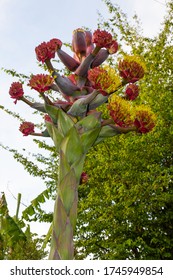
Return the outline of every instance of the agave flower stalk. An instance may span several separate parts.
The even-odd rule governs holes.
[[[74,255],[73,239],[77,216],[78,191],[78,187],[83,169],[86,154],[91,146],[93,145],[96,140],[101,129],[100,122],[100,113],[90,115],[78,122],[76,122],[69,116],[60,109],[46,104],[46,110],[54,121],[55,122],[46,122],[47,129],[54,142],[56,148],[59,154],[60,160],[58,182],[57,188],[58,192],[55,204],[53,220],[53,226],[51,246],[49,259],[73,259]]]
[[[46,129],[41,133],[35,132],[34,124],[30,122],[24,122],[19,128],[24,136],[30,135],[37,136],[51,137],[56,148],[60,162],[58,171],[57,192],[53,216],[51,244],[49,259],[54,260],[70,260],[74,259],[74,245],[73,240],[77,218],[78,192],[78,187],[81,182],[86,181],[87,175],[83,172],[85,159],[86,155],[92,146],[96,145],[108,138],[123,133],[127,133],[131,131],[135,131],[139,133],[147,133],[153,129],[155,125],[155,117],[152,112],[143,106],[139,106],[135,107],[130,100],[134,100],[138,95],[138,88],[134,83],[143,77],[145,71],[143,66],[138,59],[133,56],[120,61],[118,66],[119,75],[115,69],[108,66],[100,66],[109,56],[117,52],[118,46],[117,42],[113,39],[111,34],[105,31],[97,30],[93,33],[82,29],[78,29],[73,32],[72,49],[74,53],[73,57],[67,54],[61,49],[63,43],[58,39],[53,39],[48,42],[44,42],[35,49],[38,61],[45,63],[49,71],[49,75],[45,75],[41,74],[32,76],[28,84],[32,90],[36,90],[40,95],[45,103],[30,102],[24,96],[24,92],[21,83],[15,82],[10,88],[9,95],[16,101],[21,100],[32,108],[45,113],[45,119]],[[56,53],[66,67],[73,73],[67,77],[61,76],[57,70],[52,65],[51,59],[55,57]],[[52,90],[61,94],[64,100],[58,99],[53,102],[46,92]],[[131,84],[126,90],[126,94],[130,95],[129,99],[122,98],[119,89],[130,82]],[[107,116],[104,117],[99,106],[106,104]],[[85,176],[85,180],[81,180],[83,173]]]

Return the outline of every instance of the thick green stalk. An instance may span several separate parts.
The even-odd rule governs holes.
[[[74,252],[73,239],[77,217],[78,187],[83,169],[84,162],[86,154],[93,145],[98,137],[101,129],[101,124],[100,113],[95,113],[92,115],[87,116],[76,122],[68,115],[60,109],[51,106],[46,104],[45,107],[47,111],[53,119],[54,123],[48,122],[46,123],[49,134],[53,140],[59,155],[60,160],[57,193],[55,204],[53,217],[51,246],[49,259],[54,260],[70,260],[74,258]]]
[[[67,160],[68,156],[61,150],[60,152],[60,156],[59,177],[57,191],[57,197],[55,202],[53,220],[53,225],[51,245],[49,259],[54,260],[72,260],[74,257],[74,251],[73,238],[76,224],[77,216],[78,192],[78,187],[80,180],[80,176],[82,172],[84,160],[85,156],[80,156],[82,157],[75,162],[73,162],[70,166]],[[79,171],[76,171],[76,166]]]

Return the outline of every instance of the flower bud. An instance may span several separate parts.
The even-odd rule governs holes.
[[[85,116],[89,108],[90,101],[91,103],[94,98],[95,100],[95,98],[98,94],[98,92],[97,91],[93,91],[92,93],[82,96],[81,96],[76,100],[74,102],[70,108],[67,113],[70,115],[75,116]]]
[[[45,122],[48,122],[53,123],[52,119],[51,118],[47,113],[44,117]]]
[[[75,96],[80,94],[80,88],[74,84],[71,80],[64,76],[60,76],[59,73],[58,73],[54,71],[52,74],[53,77],[59,89],[64,95],[71,96]]]
[[[86,184],[87,183],[89,178],[87,173],[86,172],[82,172],[80,180],[80,184]]]
[[[53,78],[49,75],[43,74],[39,74],[37,75],[33,75],[30,80],[28,84],[32,89],[34,89],[40,93],[43,93],[51,88],[51,86],[53,83]]]
[[[107,93],[105,96],[101,93],[99,93],[89,104],[89,110],[91,110],[95,109],[106,102],[107,102],[108,98],[108,97]]]
[[[89,31],[85,31],[85,36],[87,47],[91,45],[92,43],[92,33]]]
[[[94,56],[91,54],[89,54],[83,61],[77,69],[76,68],[75,74],[77,74],[79,76],[83,77],[87,77],[87,73],[90,67],[90,66],[94,59]]]
[[[126,97],[130,100],[135,100],[139,94],[139,89],[138,85],[131,83],[133,84],[128,84],[126,88],[125,93]]]
[[[86,52],[86,56],[91,53],[94,49],[94,45],[92,41],[92,33],[89,31],[85,31],[86,41],[87,47]]]
[[[70,108],[71,105],[72,107],[73,102],[67,101],[59,100],[53,103],[56,107],[62,108],[65,112],[66,111]]]
[[[10,89],[9,90],[9,94],[11,97],[11,98],[15,99],[14,103],[16,104],[18,99],[19,100],[20,100],[24,94],[23,87],[22,88],[22,83],[18,82],[13,82],[11,85]]]
[[[77,75],[73,74],[71,74],[68,76],[68,80],[69,78],[71,82],[76,85],[77,83]]]
[[[23,136],[27,136],[32,134],[33,132],[34,134],[34,124],[30,122],[24,122],[20,125],[19,129],[23,134]]]
[[[83,29],[77,28],[79,29],[74,30],[73,34],[72,43],[72,49],[74,53],[78,56],[79,60],[81,60],[81,57],[86,56],[86,48],[87,48],[85,32]]]
[[[96,67],[100,65],[108,58],[109,54],[107,50],[105,49],[100,49],[98,53],[95,57],[91,65],[91,69],[92,68]]]
[[[62,62],[68,69],[68,70],[73,71],[75,71],[80,64],[73,58],[65,52],[63,50],[59,49],[57,51],[58,56]]]
[[[87,46],[86,52],[86,56],[87,56],[91,53],[93,52],[94,48],[94,44],[90,44],[92,45]]]

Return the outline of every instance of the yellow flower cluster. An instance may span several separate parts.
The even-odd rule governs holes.
[[[145,73],[146,71],[146,66],[144,62],[141,58],[141,57],[133,55],[125,55],[123,58],[123,60],[129,62],[129,63],[134,62],[135,62],[141,66],[143,69]]]
[[[140,105],[135,108],[135,119],[134,124],[138,127],[138,131],[142,133],[146,133],[150,131],[155,127],[156,121],[156,116],[151,110],[151,109],[144,105]]]
[[[113,94],[109,99],[109,103],[107,107],[110,113],[110,115],[116,124],[121,127],[136,126],[138,132],[143,133],[147,133],[153,129],[155,127],[156,123],[156,117],[154,113],[145,105],[133,106],[131,102],[128,101],[123,99],[115,94]]]
[[[133,108],[130,102],[126,100],[123,99],[115,94],[113,94],[109,99],[108,109],[110,112],[110,114],[116,124],[122,127],[127,127],[133,124],[134,120]]]
[[[142,78],[143,78],[144,75],[146,71],[146,67],[144,63],[140,58],[136,56],[132,56],[126,55],[123,59],[119,61],[118,68],[120,76],[121,76],[126,83],[129,82],[134,83]]]
[[[99,90],[104,91],[108,94],[112,93],[117,90],[117,89],[121,84],[121,80],[114,69],[109,66],[106,66],[102,67],[96,67],[88,71],[88,78],[91,83],[93,87]]]
[[[111,93],[115,91],[119,88],[121,84],[121,80],[115,69],[109,66],[110,65],[106,65],[102,67],[104,68],[102,69],[105,69],[107,73],[107,76],[109,80],[110,85],[106,90],[106,92],[110,94]]]

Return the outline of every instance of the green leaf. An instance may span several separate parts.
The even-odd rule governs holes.
[[[74,163],[75,161],[79,159],[84,152],[82,146],[81,140],[75,128],[76,127],[72,127],[69,131],[66,137],[62,140],[61,147],[62,150],[66,157],[68,162],[70,165]]]
[[[69,116],[64,112],[63,112],[60,108],[57,122],[58,126],[58,129],[63,136],[66,136],[69,131],[71,128],[72,127],[74,126],[74,123],[70,116]]]
[[[117,130],[108,125],[104,126],[103,126],[100,131],[99,135],[95,143],[95,145],[103,141],[109,137],[112,137],[118,134],[120,134]]]
[[[66,210],[67,215],[69,215],[69,212],[72,206],[74,200],[77,194],[77,185],[76,176],[74,170],[75,169],[71,169],[64,177],[62,181],[60,182],[59,187],[59,194],[63,203],[64,206]]]
[[[50,135],[47,129],[43,130],[45,131],[42,131],[43,136],[46,137],[50,137]]]
[[[90,147],[92,147],[96,140],[98,136],[101,129],[100,127],[95,129],[89,130],[85,132],[81,135],[81,140],[85,153],[87,153],[87,151],[88,151]]]
[[[51,224],[45,238],[44,239],[42,245],[42,249],[45,249],[50,239],[52,232],[52,224]]]
[[[46,111],[52,119],[54,123],[57,123],[59,112],[60,109],[58,107],[50,105],[46,103],[45,104],[45,109]]]
[[[71,167],[70,166],[67,160],[67,158],[62,150],[60,150],[60,160],[59,173],[59,177],[58,179],[60,183],[63,177],[64,178],[65,175],[69,172]]]
[[[22,214],[24,217],[29,215],[30,216],[34,215],[35,213],[34,207],[31,205],[25,209],[22,213]]]
[[[57,150],[58,152],[59,150],[59,148],[63,139],[63,135],[62,135],[54,124],[49,122],[46,122],[46,126],[49,134],[53,140],[56,148]]]
[[[79,184],[79,182],[81,177],[82,171],[83,173],[83,168],[86,156],[86,154],[82,154],[84,155],[80,155],[82,156],[72,164],[71,167],[72,168],[74,169],[76,176],[76,178]]]
[[[1,232],[10,236],[11,244],[13,244],[13,242],[17,242],[17,241],[22,239],[25,240],[26,238],[26,237],[22,230],[20,229],[18,225],[11,216],[7,215],[3,218],[3,220]]]
[[[4,216],[5,215],[7,214],[9,210],[8,209],[6,198],[4,193],[2,193],[2,196],[0,198],[0,215]]]
[[[31,202],[34,207],[38,207],[40,203],[44,203],[45,201],[45,199],[43,193],[42,193],[39,195],[33,200]]]
[[[89,104],[83,104],[83,100],[81,99],[77,99],[79,100],[76,100],[68,111],[68,114],[74,116],[81,116],[81,117],[85,116],[87,111],[88,105]]]
[[[108,98],[108,96],[103,96],[102,94],[98,94],[95,98],[95,99],[90,102],[89,106],[89,110],[92,110],[98,107],[106,102],[107,102]]]
[[[81,133],[82,133],[89,130],[93,129],[97,127],[100,127],[101,120],[100,116],[101,118],[101,113],[97,112],[93,114],[91,114],[77,122],[75,126],[76,126],[76,127],[80,134]]]

